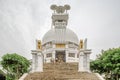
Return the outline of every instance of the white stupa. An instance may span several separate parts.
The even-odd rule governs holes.
[[[38,71],[43,71],[43,63],[59,62],[59,63],[63,62],[68,63],[75,62],[79,62],[78,71],[89,71],[89,59],[91,51],[90,49],[87,49],[87,39],[83,40],[81,38],[80,42],[76,34],[71,30],[70,30],[68,26],[67,27],[69,17],[68,10],[70,10],[70,6],[68,5],[61,6],[53,5],[51,7],[52,11],[53,9],[52,20],[52,26],[50,30],[45,34],[42,40],[36,40],[36,50],[32,50],[32,57],[33,55],[32,64],[32,70],[33,72]]]

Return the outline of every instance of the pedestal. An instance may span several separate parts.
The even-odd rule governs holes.
[[[37,53],[36,52],[32,52],[32,68],[31,72],[35,72],[37,65]]]
[[[81,52],[79,54],[79,61],[78,68],[78,72],[84,72],[85,71],[84,66],[84,54],[85,53]]]
[[[43,57],[42,53],[38,53],[37,57],[38,56],[36,71],[34,72],[43,72]]]
[[[43,72],[43,56],[41,52],[42,51],[32,50],[32,68],[31,72]]]
[[[87,57],[87,68],[86,66],[87,70],[86,68],[87,72],[90,72],[90,54],[88,52]]]
[[[84,61],[83,59],[84,67],[84,71],[86,72],[90,72],[90,58],[91,50],[90,49],[86,49],[85,51],[84,49]]]
[[[67,54],[65,56],[66,58],[65,62],[68,62],[68,54],[69,54],[67,50],[66,50],[65,54]]]

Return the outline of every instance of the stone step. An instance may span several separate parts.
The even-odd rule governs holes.
[[[83,72],[78,72],[77,66],[79,65],[76,63],[68,63],[54,64],[50,64],[46,63],[48,64],[44,64],[44,71],[41,73],[37,72],[33,73],[29,73],[29,75],[24,79],[27,80],[99,80],[97,76],[93,73]]]
[[[44,70],[52,69],[65,70],[78,70],[78,66],[77,63],[73,63],[69,64],[67,63],[63,63],[61,64],[44,64]]]
[[[99,80],[96,75],[95,75],[92,73],[81,73],[75,74],[71,74],[67,73],[69,74],[64,73],[62,74],[59,73],[47,72],[48,73],[44,72],[42,73],[33,73],[28,75],[25,80],[70,80],[74,79],[81,80]]]

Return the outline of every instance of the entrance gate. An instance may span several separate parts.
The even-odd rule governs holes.
[[[65,51],[56,51],[56,55],[55,58],[56,56],[56,61],[61,62],[65,62]]]

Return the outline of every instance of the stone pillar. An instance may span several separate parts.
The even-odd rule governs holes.
[[[90,54],[87,54],[87,72],[90,72]]]
[[[57,45],[53,44],[52,48],[56,48],[56,46]]]
[[[38,55],[37,64],[36,71],[34,72],[43,72],[43,57],[42,53],[38,53],[37,57]]]
[[[88,49],[84,51],[85,53],[85,70],[88,72],[90,72],[90,57],[91,51],[92,50]]]
[[[67,43],[65,47],[65,48],[69,48]]]
[[[85,53],[81,52],[79,54],[79,61],[78,68],[78,72],[84,72],[85,71],[84,68],[84,54]]]
[[[87,37],[84,41],[84,48],[86,51],[87,47]]]
[[[66,55],[65,54],[66,58],[66,62],[68,62],[68,55],[69,53],[67,49],[65,53]]]
[[[30,71],[35,72],[36,68],[37,64],[36,66],[37,62],[37,53],[32,51],[32,70]]]
[[[43,62],[46,63],[46,54],[43,53],[44,57],[43,55]]]
[[[84,71],[88,72],[87,71],[87,54],[84,53]]]
[[[55,63],[56,55],[55,57],[56,53],[55,55],[55,49],[52,53],[52,58],[54,61]]]
[[[31,72],[43,72],[43,56],[41,52],[42,51],[32,50],[32,68]]]

